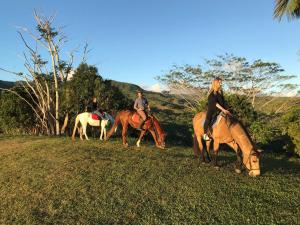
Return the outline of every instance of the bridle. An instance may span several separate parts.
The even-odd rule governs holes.
[[[253,168],[252,165],[251,157],[253,156],[257,156],[255,157],[259,158],[260,153],[256,150],[252,148],[252,149],[248,157],[246,163],[245,161],[244,166],[247,170],[252,171],[257,171],[261,169]],[[250,169],[247,168],[246,165],[249,161],[250,167]]]

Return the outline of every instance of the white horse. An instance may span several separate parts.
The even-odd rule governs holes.
[[[88,141],[89,139],[86,133],[87,124],[88,125],[95,127],[100,127],[101,125],[101,129],[100,140],[103,140],[103,134],[104,136],[104,140],[106,140],[106,128],[109,123],[109,121],[112,125],[114,122],[114,118],[109,114],[105,112],[104,115],[104,119],[98,120],[96,120],[92,119],[92,113],[86,112],[85,112],[77,115],[76,118],[72,136],[72,140],[75,141],[75,135],[78,124],[80,121],[81,126],[79,129],[80,139],[83,140],[82,134],[84,134],[85,137]]]

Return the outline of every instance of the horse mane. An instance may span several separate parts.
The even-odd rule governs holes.
[[[156,117],[152,115],[153,124],[158,134],[158,135],[162,134],[166,134],[165,133],[162,129]]]
[[[253,146],[253,150],[255,151],[256,147],[255,148],[255,144],[252,139],[248,131],[244,125],[244,124],[235,117],[231,116],[227,116],[229,117],[226,117],[226,121],[230,122],[229,123],[228,128],[229,126],[229,130],[233,125],[237,125],[241,127],[241,130],[249,140],[252,146]]]

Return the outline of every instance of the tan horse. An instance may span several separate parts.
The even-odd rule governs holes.
[[[156,147],[161,148],[165,148],[165,138],[166,134],[165,133],[159,124],[158,120],[152,115],[147,118],[147,119],[142,127],[142,130],[138,139],[137,144],[136,142],[137,147],[140,147],[140,143],[147,130],[149,130],[152,135],[156,145]],[[126,110],[122,111],[120,111],[117,115],[115,119],[115,121],[112,127],[108,133],[107,139],[111,137],[115,131],[119,123],[121,123],[122,127],[122,141],[124,146],[127,147],[128,145],[126,138],[126,136],[127,130],[129,125],[134,128],[137,128],[139,125],[139,121],[134,121],[134,117],[136,113],[137,112]]]
[[[213,129],[212,133],[213,143],[213,152],[212,157],[213,165],[217,168],[219,168],[217,161],[217,155],[220,143],[225,143],[234,149],[236,153],[237,157],[237,161],[235,170],[237,173],[241,173],[241,169],[242,163],[249,171],[249,175],[254,177],[260,175],[260,168],[259,159],[260,153],[255,147],[246,131],[243,127],[240,122],[235,119],[222,116],[217,125]],[[200,112],[193,117],[194,137],[194,154],[197,158],[199,155],[199,149],[201,154],[203,162],[205,162],[204,147],[204,141],[202,137],[204,133],[203,122],[205,118],[206,114],[205,112]],[[207,150],[209,154],[209,152],[211,141],[206,141]]]

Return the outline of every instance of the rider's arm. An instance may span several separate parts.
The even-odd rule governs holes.
[[[134,109],[137,110],[138,110],[138,102],[136,98],[134,105]]]
[[[145,99],[145,103],[148,111],[150,111],[150,107],[147,99]]]
[[[218,103],[216,103],[216,107],[220,109],[223,113],[227,114],[231,113],[229,111],[225,109]]]

